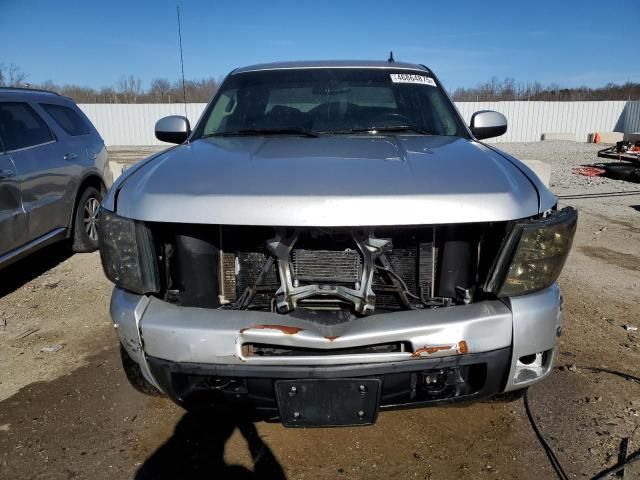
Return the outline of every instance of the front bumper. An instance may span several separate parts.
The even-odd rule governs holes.
[[[111,313],[121,341],[130,356],[139,364],[146,379],[179,403],[187,403],[195,398],[248,400],[255,406],[268,410],[274,408],[273,381],[277,379],[376,377],[384,380],[380,407],[387,408],[478,398],[525,387],[541,380],[549,375],[560,332],[561,314],[561,298],[557,284],[544,291],[503,301],[488,301],[467,305],[421,311],[408,311],[375,315],[336,325],[324,325],[283,315],[269,313],[178,307],[153,297],[139,296],[115,288],[112,298]],[[262,344],[305,352],[305,355],[253,356],[243,347],[248,344]],[[420,395],[419,383],[435,373],[451,378],[446,384],[457,384],[435,395],[430,389],[427,395]],[[403,351],[376,353],[359,353],[357,348],[393,342],[403,343]]]

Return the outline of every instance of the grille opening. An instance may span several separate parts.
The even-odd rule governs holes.
[[[444,307],[488,297],[480,288],[499,247],[506,223],[497,224],[474,224],[430,226],[310,228],[164,224],[151,224],[163,272],[161,296],[164,300],[184,306],[264,311],[305,317],[303,312],[313,312],[310,320],[328,324],[349,321],[359,316],[403,310]],[[284,288],[288,276],[288,289]]]
[[[289,311],[296,310],[295,306],[315,310],[338,310],[349,306],[352,301],[350,297],[367,295],[365,281],[366,260],[362,239],[363,233],[348,229],[303,229],[297,233],[287,259],[292,290],[311,285],[317,286],[315,295],[301,297]],[[384,263],[379,259],[375,260],[375,268],[368,268],[374,273],[369,282],[375,299],[375,308],[382,310],[400,310],[410,308],[434,297],[438,251],[435,226],[418,228],[380,229],[373,234],[377,238],[387,237],[389,246],[384,253]],[[264,246],[254,245],[253,251],[245,251],[236,247],[232,230],[227,227],[222,232],[221,241],[224,253],[221,260],[222,268],[226,269],[221,275],[226,281],[221,288],[228,292],[234,284],[230,279],[235,275],[235,290],[232,295],[224,294],[224,298],[231,303],[241,298],[247,289],[256,288],[251,294],[251,301],[244,307],[248,309],[270,309],[274,312],[273,298],[282,283],[282,273],[275,262],[264,274],[259,284],[255,282],[265,266],[270,254]],[[331,294],[334,287],[359,291],[355,292]],[[234,251],[236,259],[235,264],[226,258],[229,251]],[[399,298],[398,289],[406,291],[405,298]]]
[[[294,356],[298,357],[315,356],[334,356],[347,355],[370,354],[386,354],[393,353],[412,352],[411,344],[408,342],[392,342],[366,346],[350,348],[322,349],[291,347],[259,343],[246,343],[242,345],[242,353],[244,357],[258,356],[267,357],[289,357]]]

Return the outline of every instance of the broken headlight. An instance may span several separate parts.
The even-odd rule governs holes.
[[[577,225],[577,211],[571,207],[567,207],[559,211],[555,211],[543,218],[518,222],[514,223],[503,245],[485,290],[496,293],[500,297],[506,297],[532,293],[549,287],[557,280],[570,250]]]
[[[99,215],[99,245],[102,264],[105,274],[117,287],[141,294],[156,292],[160,291],[158,268],[150,230],[146,224],[142,222],[122,217],[102,208]]]

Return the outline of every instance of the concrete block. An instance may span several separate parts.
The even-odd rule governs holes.
[[[115,181],[130,165],[131,164],[113,161],[109,161],[108,163],[109,171],[111,172],[112,180],[113,181]]]
[[[623,140],[624,134],[617,132],[598,132],[600,135],[600,143],[607,144],[614,144],[618,142]],[[595,137],[595,132],[588,135],[588,142],[592,144]]]
[[[547,141],[553,140],[568,141],[576,141],[576,134],[573,132],[556,132],[552,133],[543,133],[540,140]]]
[[[530,159],[519,159],[534,172],[547,187],[548,187],[550,183],[551,171],[551,164],[540,160]]]

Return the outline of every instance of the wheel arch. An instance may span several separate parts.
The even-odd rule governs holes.
[[[105,196],[107,191],[106,183],[100,174],[96,172],[88,172],[81,179],[75,192],[73,203],[73,207],[68,224],[67,237],[71,237],[73,234],[74,221],[78,206],[78,202],[82,194],[87,187],[93,187],[97,189]]]

